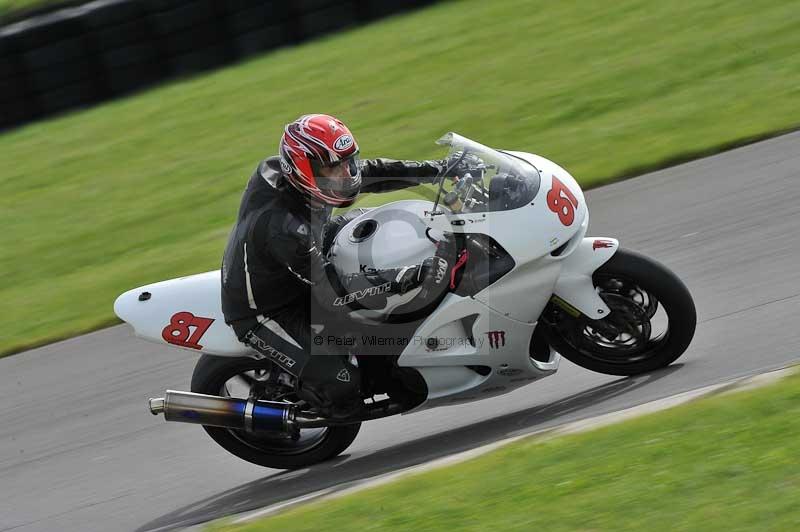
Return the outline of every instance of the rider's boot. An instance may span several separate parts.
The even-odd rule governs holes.
[[[307,402],[324,417],[343,419],[355,417],[363,411],[364,405],[360,390],[361,377],[359,368],[347,362],[343,356],[337,355],[313,355],[305,366],[300,376],[300,386],[298,390],[298,396]]]

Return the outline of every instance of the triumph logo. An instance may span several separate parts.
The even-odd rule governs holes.
[[[357,291],[335,299],[333,305],[336,306],[342,306],[347,305],[355,301],[360,300],[366,297],[382,294],[390,291],[391,287],[391,281],[384,284]]]
[[[491,348],[496,349],[505,345],[505,331],[488,331],[486,333],[488,337],[490,346]]]
[[[352,137],[346,134],[337,138],[334,142],[333,146],[335,150],[339,152],[343,152],[347,150],[352,147],[354,142]]]

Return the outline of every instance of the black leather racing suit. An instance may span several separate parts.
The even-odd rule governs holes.
[[[301,380],[301,396],[323,406],[358,400],[359,380],[358,370],[341,356],[311,356],[312,344],[311,325],[327,313],[352,310],[342,304],[342,296],[356,292],[361,296],[356,304],[362,307],[380,309],[384,307],[387,295],[402,290],[395,282],[399,270],[368,271],[339,278],[324,254],[339,227],[363,211],[356,209],[331,221],[331,208],[311,209],[282,175],[278,157],[271,157],[261,162],[250,179],[241,201],[237,221],[229,237],[222,264],[222,308],[226,322],[232,326],[239,339]],[[376,159],[362,161],[362,192],[385,192],[432,181],[442,167],[438,161],[402,161]]]

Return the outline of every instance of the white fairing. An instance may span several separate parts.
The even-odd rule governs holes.
[[[508,153],[537,167],[541,178],[539,191],[529,204],[508,211],[431,215],[433,204],[428,201],[412,200],[395,202],[366,212],[346,226],[335,240],[333,262],[342,273],[354,273],[367,267],[386,268],[418,263],[434,253],[435,247],[425,235],[424,225],[435,239],[444,232],[482,233],[490,236],[514,258],[515,266],[511,271],[472,298],[449,294],[437,310],[422,323],[415,338],[401,354],[398,364],[416,368],[424,376],[429,391],[428,400],[417,409],[472,401],[505,393],[555,372],[561,356],[552,350],[547,360],[535,360],[530,355],[530,344],[538,317],[554,293],[588,316],[596,319],[606,316],[609,309],[597,294],[591,280],[592,272],[610,258],[617,249],[617,240],[584,238],[588,227],[588,212],[582,191],[572,176],[558,165],[540,156],[516,152]],[[572,192],[576,205],[568,224],[548,204],[548,192],[558,185]],[[361,248],[364,243],[353,237],[353,230],[371,218],[377,222],[369,247]],[[492,368],[489,374],[481,375],[466,366],[482,366]],[[431,338],[438,339],[433,348],[427,341]],[[551,252],[564,246],[559,255],[553,256]]]
[[[576,224],[580,219],[580,226],[570,237],[571,241],[568,247],[559,257],[562,261],[560,274],[553,292],[589,317],[595,319],[601,319],[608,314],[609,308],[597,294],[592,283],[591,275],[594,271],[611,258],[618,248],[618,241],[610,238],[584,238],[588,229],[589,217],[584,195],[574,178],[565,170],[555,163],[538,155],[519,152],[505,152],[530,162],[538,168],[543,176],[542,188],[546,193],[539,193],[540,204],[547,204],[546,192],[553,188],[553,178],[557,178],[572,191],[579,203],[575,215]],[[554,219],[552,211],[540,213],[550,222],[549,228],[558,240],[551,245],[558,247],[566,241],[558,239],[572,233],[567,227],[571,228],[575,225],[562,226],[566,231],[562,233]],[[549,185],[544,184],[549,173]],[[604,242],[600,246],[596,245],[597,241]]]
[[[118,297],[114,304],[114,311],[118,317],[132,325],[137,336],[166,345],[222,356],[246,356],[252,351],[239,342],[231,328],[226,324],[221,310],[220,287],[220,272],[218,270],[143,286],[126,292]],[[196,319],[214,320],[206,330],[202,330],[207,321],[200,321]],[[186,320],[187,316],[180,313],[190,313],[196,320]],[[182,314],[178,317],[184,324],[173,321],[176,314]],[[167,335],[172,338],[172,343],[165,340]]]
[[[540,314],[555,294],[564,308],[576,310],[593,319],[603,319],[610,311],[594,289],[591,274],[615,253],[619,242],[610,238],[585,238],[589,220],[585,197],[574,178],[558,165],[542,157],[522,152],[497,152],[452,133],[442,139],[451,146],[451,154],[469,150],[494,163],[499,176],[503,162],[528,177],[525,192],[500,209],[448,209],[438,205],[439,214],[432,214],[434,203],[426,200],[397,201],[368,211],[343,227],[334,240],[329,257],[341,274],[418,264],[435,253],[436,247],[432,240],[439,240],[444,233],[481,233],[489,236],[513,258],[513,268],[471,298],[449,293],[439,307],[419,325],[414,337],[404,347],[397,364],[417,369],[426,381],[429,397],[418,409],[467,402],[502,394],[556,372],[561,356],[553,350],[531,350],[532,339]],[[219,271],[215,271],[136,288],[118,297],[114,308],[118,316],[132,325],[137,335],[153,341],[217,355],[242,356],[250,353],[225,323],[221,312]],[[414,295],[413,291],[397,300],[402,303]],[[184,320],[183,325],[175,323],[176,315]]]
[[[422,323],[415,336],[401,354],[398,365],[414,367],[423,375],[429,391],[428,399],[419,409],[442,405],[455,404],[502,394],[553,373],[557,369],[560,357],[553,351],[545,362],[533,360],[529,355],[529,345],[535,326],[535,319],[549,299],[558,275],[558,261],[534,275],[512,276],[512,272],[474,298],[448,294],[437,310]],[[355,273],[363,266],[385,268],[417,263],[435,253],[435,246],[425,235],[426,210],[432,210],[433,202],[409,200],[395,202],[369,211],[354,220],[339,233],[332,247],[332,261],[342,273]],[[527,283],[521,299],[517,293],[516,298],[526,301],[524,313],[531,318],[526,321],[513,319],[491,308],[490,301],[501,307],[500,298],[493,295],[492,290],[496,285],[506,290],[505,278],[514,286],[510,289],[520,291],[519,282]],[[371,250],[359,250],[360,243],[354,242],[353,229],[369,219],[378,221]],[[493,370],[487,375],[481,375],[465,366],[488,366]],[[537,284],[544,287],[541,296],[529,288]],[[441,230],[431,230],[431,236],[441,234]],[[481,227],[492,228],[494,224],[487,222]],[[379,260],[391,254],[392,261]],[[391,225],[382,222],[389,219],[394,220]],[[465,329],[474,316],[470,330]],[[433,346],[428,339],[436,339]]]
[[[611,258],[617,250],[619,245],[617,239],[607,238],[584,238],[570,255],[563,260],[562,269],[554,289],[554,294],[587,316],[594,319],[602,319],[610,312],[609,308],[597,294],[592,279],[592,273]]]

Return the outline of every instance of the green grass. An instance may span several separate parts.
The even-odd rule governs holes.
[[[17,11],[24,10],[28,10],[32,8],[36,8],[51,4],[59,3],[62,0],[0,0],[0,23],[2,23],[5,17]]]
[[[800,123],[800,31],[800,2],[703,0],[661,3],[642,0],[571,2],[469,0],[447,3],[295,48],[287,49],[212,74],[173,84],[131,98],[14,131],[0,137],[0,272],[0,354],[113,323],[112,303],[117,293],[148,282],[216,268],[246,180],[259,159],[275,152],[282,124],[306,112],[326,112],[340,116],[354,129],[365,156],[420,158],[444,155],[432,142],[450,129],[490,145],[539,153],[561,163],[587,186],[790,128]]]
[[[45,5],[49,3],[54,3],[58,0],[0,0],[0,13],[3,13],[24,8],[28,8],[34,6]]]
[[[796,375],[769,388],[717,397],[596,431],[544,441],[535,438],[519,442],[469,462],[418,475],[331,501],[314,503],[243,526],[212,525],[209,529],[218,532],[380,530],[384,531],[431,530],[488,531],[521,530],[566,531],[727,531],[800,531],[800,376]]]

